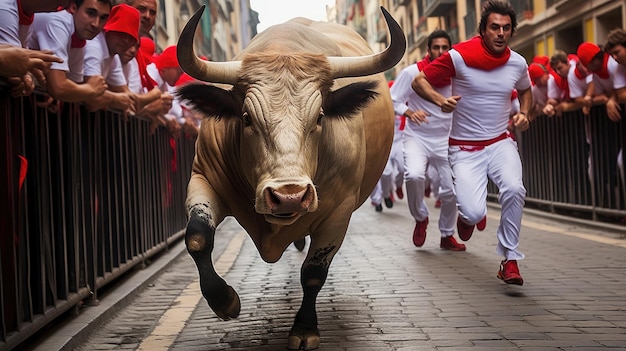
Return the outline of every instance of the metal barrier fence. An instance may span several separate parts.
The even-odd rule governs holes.
[[[195,138],[182,137],[175,140],[161,127],[152,134],[148,121],[131,118],[126,122],[120,113],[100,111],[91,114],[76,104],[64,104],[61,113],[54,114],[36,104],[37,94],[24,98],[10,98],[0,85],[0,161],[4,169],[0,174],[0,298],[2,305],[0,312],[0,350],[15,348],[55,318],[86,301],[97,302],[98,290],[127,271],[167,248],[172,242],[183,237],[186,220],[184,204],[194,151]]]
[[[624,141],[623,129],[624,121],[616,123],[609,120],[604,106],[593,107],[588,116],[583,115],[582,111],[568,112],[559,117],[540,116],[531,122],[530,128],[518,136],[518,143],[523,164],[523,173],[524,183],[527,190],[526,207],[534,207],[546,211],[598,221],[619,222],[626,217],[625,192],[623,177],[623,158],[620,152]],[[491,200],[497,199],[497,188],[490,182],[489,191]]]

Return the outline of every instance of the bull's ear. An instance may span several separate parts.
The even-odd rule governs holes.
[[[368,81],[362,82],[353,83],[334,91],[330,93],[324,104],[323,109],[326,116],[334,116],[349,117],[367,106],[367,104],[374,100],[378,94],[375,90],[377,86],[377,82],[373,81]]]
[[[178,88],[176,94],[181,100],[189,101],[193,106],[193,107],[207,116],[222,117],[227,117],[235,115],[236,107],[235,100],[231,91],[228,91],[215,86],[199,83],[190,83]]]

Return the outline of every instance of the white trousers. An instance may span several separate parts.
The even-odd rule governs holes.
[[[404,167],[402,137],[395,135],[389,157],[380,179],[379,180],[370,197],[371,202],[376,205],[381,204],[384,198],[390,198],[395,190],[402,187],[403,183]]]
[[[424,199],[424,194],[426,182],[426,174],[427,168],[433,168],[435,172],[439,175],[439,198],[441,202],[439,221],[438,225],[442,237],[447,237],[454,234],[457,214],[456,199],[454,194],[451,170],[447,156],[446,148],[439,145],[431,145],[422,137],[405,134],[404,145],[404,160],[405,172],[404,177],[406,189],[406,196],[410,212],[416,221],[423,221],[428,217],[429,211]]]
[[[486,214],[487,183],[489,178],[499,189],[498,199],[501,206],[501,217],[497,232],[498,244],[496,248],[497,253],[511,260],[520,260],[525,257],[518,249],[522,216],[526,191],[522,179],[522,166],[516,143],[513,139],[507,138],[476,151],[467,151],[458,146],[449,146],[449,156],[454,182],[454,187],[458,204],[459,214],[468,224],[477,224]]]

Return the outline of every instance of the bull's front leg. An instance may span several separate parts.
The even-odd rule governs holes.
[[[328,274],[328,270],[334,256],[341,244],[329,244],[323,247],[314,248],[316,239],[311,235],[312,240],[308,255],[301,268],[301,283],[303,291],[303,298],[301,306],[296,315],[295,320],[289,335],[288,344],[288,350],[307,350],[318,349],[320,342],[320,337],[316,312],[316,300],[317,296],[324,284]]]
[[[187,204],[189,213],[189,220],[186,231],[185,240],[187,250],[195,262],[198,269],[201,291],[211,309],[215,312],[217,316],[225,320],[238,317],[240,311],[240,300],[236,291],[223,280],[215,270],[212,260],[212,252],[214,248],[215,231],[218,224],[214,219],[214,212],[211,208],[207,194],[211,192],[207,188],[206,180],[195,175],[189,183]]]

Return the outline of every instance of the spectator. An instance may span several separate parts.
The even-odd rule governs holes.
[[[593,73],[593,81],[595,94],[605,94],[608,99],[606,103],[607,114],[610,120],[617,122],[622,118],[617,96],[623,94],[626,89],[626,67],[620,64],[606,52],[602,51],[596,44],[589,42],[584,42],[579,45],[577,52],[579,58],[581,62],[589,71]]]
[[[157,5],[156,0],[126,0],[126,4],[134,7],[140,12],[141,20],[141,25],[139,35],[141,37],[148,37],[152,38],[150,32],[155,24],[157,13]]]
[[[176,44],[168,47],[159,55],[154,58],[152,64],[148,65],[147,69],[148,73],[157,83],[157,85],[163,93],[162,100],[163,106],[167,108],[168,100],[170,103],[169,107],[164,115],[165,119],[161,121],[168,129],[172,135],[180,135],[181,123],[185,123],[182,117],[182,109],[178,100],[174,98],[175,88],[176,83],[183,73],[178,62],[176,51]]]
[[[33,34],[29,39],[28,44],[31,48],[51,51],[63,59],[64,63],[54,63],[46,76],[48,93],[55,99],[67,102],[81,102],[96,98],[104,93],[106,85],[103,77],[99,75],[91,77],[83,84],[83,69],[86,41],[92,39],[101,31],[109,16],[111,9],[111,2],[107,0],[74,0],[66,10],[48,13],[39,13],[34,16],[33,26]]]
[[[87,79],[94,76],[103,75],[109,87],[102,96],[87,101],[87,108],[92,111],[99,109],[111,108],[134,114],[139,110],[136,95],[129,90],[123,71],[119,55],[123,53],[139,41],[138,33],[139,29],[139,12],[134,8],[125,4],[113,6],[111,15],[102,32],[87,43],[86,53],[84,65]]]
[[[30,26],[32,22],[34,14],[38,12],[55,11],[57,7],[67,5],[69,0],[0,0],[0,44],[7,44],[17,48],[26,47],[26,42],[31,30]],[[45,73],[52,62],[58,62],[57,60],[45,55],[52,54],[48,52],[43,55],[38,55],[38,59],[49,59],[46,64],[42,66],[38,63],[33,65],[34,52],[16,50],[3,46],[4,56],[5,60],[16,55],[23,58],[23,62],[8,61],[6,66],[2,68],[6,73],[7,82],[12,86],[11,93],[14,96],[23,96],[31,94],[35,86],[33,77],[42,85],[46,84],[45,77]],[[26,73],[18,74],[25,67],[29,67]],[[10,70],[11,66],[16,66],[17,70]]]
[[[567,77],[570,67],[570,63],[567,54],[561,50],[556,50],[550,60],[550,64],[551,68],[547,86],[547,94],[548,100],[546,105],[543,110],[543,113],[548,116],[554,116],[556,113],[556,106],[560,103],[569,99],[569,90]]]
[[[547,93],[547,86],[550,75],[547,68],[542,64],[533,62],[529,66],[528,71],[532,84],[533,108],[529,112],[531,121],[537,115],[543,113],[543,110],[547,104],[548,100]]]
[[[129,90],[136,95],[138,105],[145,107],[135,114],[141,117],[154,118],[153,112],[148,107],[151,103],[161,98],[161,92],[154,81],[148,76],[142,53],[138,54],[140,42],[139,42],[132,46],[119,56],[121,61],[124,75],[126,79]]]
[[[619,28],[610,31],[607,37],[606,43],[604,48],[618,64],[622,67],[626,67],[626,30]],[[626,103],[626,89],[621,88],[616,90],[616,93],[615,97],[619,103]],[[615,107],[619,108],[619,104]]]

